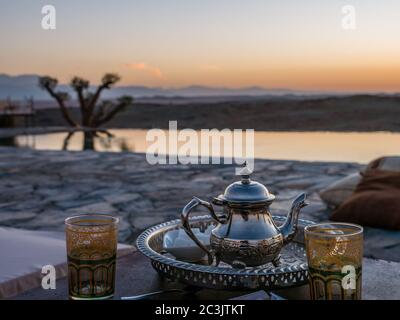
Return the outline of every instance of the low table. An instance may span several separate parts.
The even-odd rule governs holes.
[[[140,253],[136,251],[117,260],[116,290],[114,299],[119,299],[124,296],[132,296],[166,289],[177,288],[184,288],[184,285],[173,282],[159,276],[157,272],[153,269],[148,258],[145,257]],[[400,263],[365,258],[363,264],[363,299],[373,300],[380,299],[391,299],[400,300]],[[161,299],[184,299],[199,300],[230,299],[247,294],[252,291],[229,291],[202,289],[201,290],[185,293],[166,293],[155,296],[151,299],[163,300]],[[68,299],[68,289],[67,278],[57,279],[56,289],[52,290],[45,290],[41,288],[36,288],[25,292],[13,298],[15,299],[28,300],[44,300],[42,299],[61,300]],[[304,285],[296,288],[277,290],[273,292],[287,299],[309,299],[309,290],[308,285]]]

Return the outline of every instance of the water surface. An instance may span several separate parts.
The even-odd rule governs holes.
[[[385,155],[400,155],[400,133],[378,132],[359,133],[337,132],[272,132],[256,131],[255,135],[254,150],[255,158],[314,161],[329,161],[366,163],[375,158]],[[126,151],[145,153],[153,142],[146,141],[147,130],[131,129],[117,129],[109,131],[116,137],[112,139],[96,139],[95,144],[96,150],[117,152]],[[61,150],[67,133],[52,133],[32,136],[18,136],[15,143],[19,146],[27,146],[39,150]],[[82,150],[83,138],[81,133],[76,133],[71,139],[68,146],[68,150]],[[225,144],[221,143],[217,148],[202,153],[197,145],[196,154],[218,156],[227,144],[231,152],[235,151],[229,147],[229,143]],[[196,143],[192,143],[192,149],[196,150]],[[168,130],[162,130],[168,138]],[[180,147],[184,142],[178,144],[178,155]],[[240,142],[236,141],[234,145],[239,146]],[[246,143],[242,141],[243,151]],[[168,147],[165,151],[169,153]]]

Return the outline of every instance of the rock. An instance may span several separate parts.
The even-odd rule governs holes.
[[[290,169],[290,164],[275,164],[277,165],[272,165],[267,167],[268,170],[280,172],[278,171],[286,171]]]
[[[120,210],[129,214],[135,214],[139,215],[143,214],[147,212],[148,213],[152,212],[154,208],[153,203],[153,202],[146,198],[143,197],[139,199],[132,202],[127,203],[126,205],[120,206]]]
[[[134,228],[142,230],[154,225],[164,222],[166,221],[161,217],[147,216],[135,216],[130,219],[130,222],[131,224]]]
[[[120,216],[117,215],[118,219],[119,217],[118,232],[118,236],[119,242],[121,242],[125,243],[129,241],[131,237],[133,230],[127,218]]]
[[[61,209],[69,210],[70,209],[84,207],[92,205],[95,205],[96,201],[97,200],[92,199],[84,200],[75,199],[72,199],[64,201],[59,201],[55,202],[55,205]]]
[[[25,224],[23,228],[30,229],[38,230],[42,230],[65,231],[65,219],[70,215],[65,212],[53,210],[48,210],[36,216]]]
[[[21,212],[8,211],[10,212],[1,211],[0,214],[0,224],[2,225],[9,226],[13,226],[17,224],[24,223],[22,222],[28,221],[36,217],[37,215],[36,213],[32,212]]]
[[[120,194],[116,193],[118,194],[110,194],[103,197],[108,203],[113,204],[117,204],[121,203],[130,202],[138,199],[139,197],[140,199],[140,194],[134,193],[128,193]]]
[[[113,207],[113,206],[106,202],[98,202],[100,203],[95,203],[84,206],[74,208],[67,210],[68,213],[75,214],[91,214],[89,213],[95,214],[93,213],[102,214],[112,214],[118,211],[117,210],[117,209]]]
[[[58,193],[52,196],[46,197],[46,200],[49,202],[55,202],[62,203],[68,201],[69,201],[80,198],[79,197],[79,193],[71,190],[60,190]]]
[[[313,180],[309,178],[305,178],[307,179],[301,179],[291,180],[281,181],[276,184],[277,185],[281,188],[301,189],[304,190],[308,188],[314,184]]]

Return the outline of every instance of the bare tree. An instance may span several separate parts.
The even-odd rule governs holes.
[[[80,122],[76,121],[70,114],[66,103],[70,98],[67,92],[57,91],[58,79],[47,76],[39,77],[39,86],[48,92],[51,97],[55,99],[59,106],[64,119],[73,128],[67,138],[69,139],[75,131],[83,131],[84,135],[84,149],[94,149],[93,139],[100,131],[109,135],[105,130],[99,130],[100,127],[112,119],[117,114],[133,104],[133,98],[130,96],[122,96],[114,101],[110,100],[99,100],[103,91],[110,89],[121,79],[117,74],[108,73],[103,76],[100,86],[99,84],[93,93],[90,89],[90,82],[80,77],[75,77],[71,80],[70,85],[76,94],[80,109],[81,117]],[[63,144],[68,146],[68,141]]]

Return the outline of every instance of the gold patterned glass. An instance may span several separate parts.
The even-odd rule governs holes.
[[[305,227],[305,240],[309,270],[309,275],[310,295],[312,300],[361,300],[362,270],[363,244],[363,229],[361,226],[344,223],[322,223]]]
[[[65,220],[66,228],[67,255],[68,261],[68,273],[69,295],[70,299],[79,300],[106,299],[110,298],[114,295],[118,226],[118,219],[109,215],[95,214],[87,214],[68,218]]]

